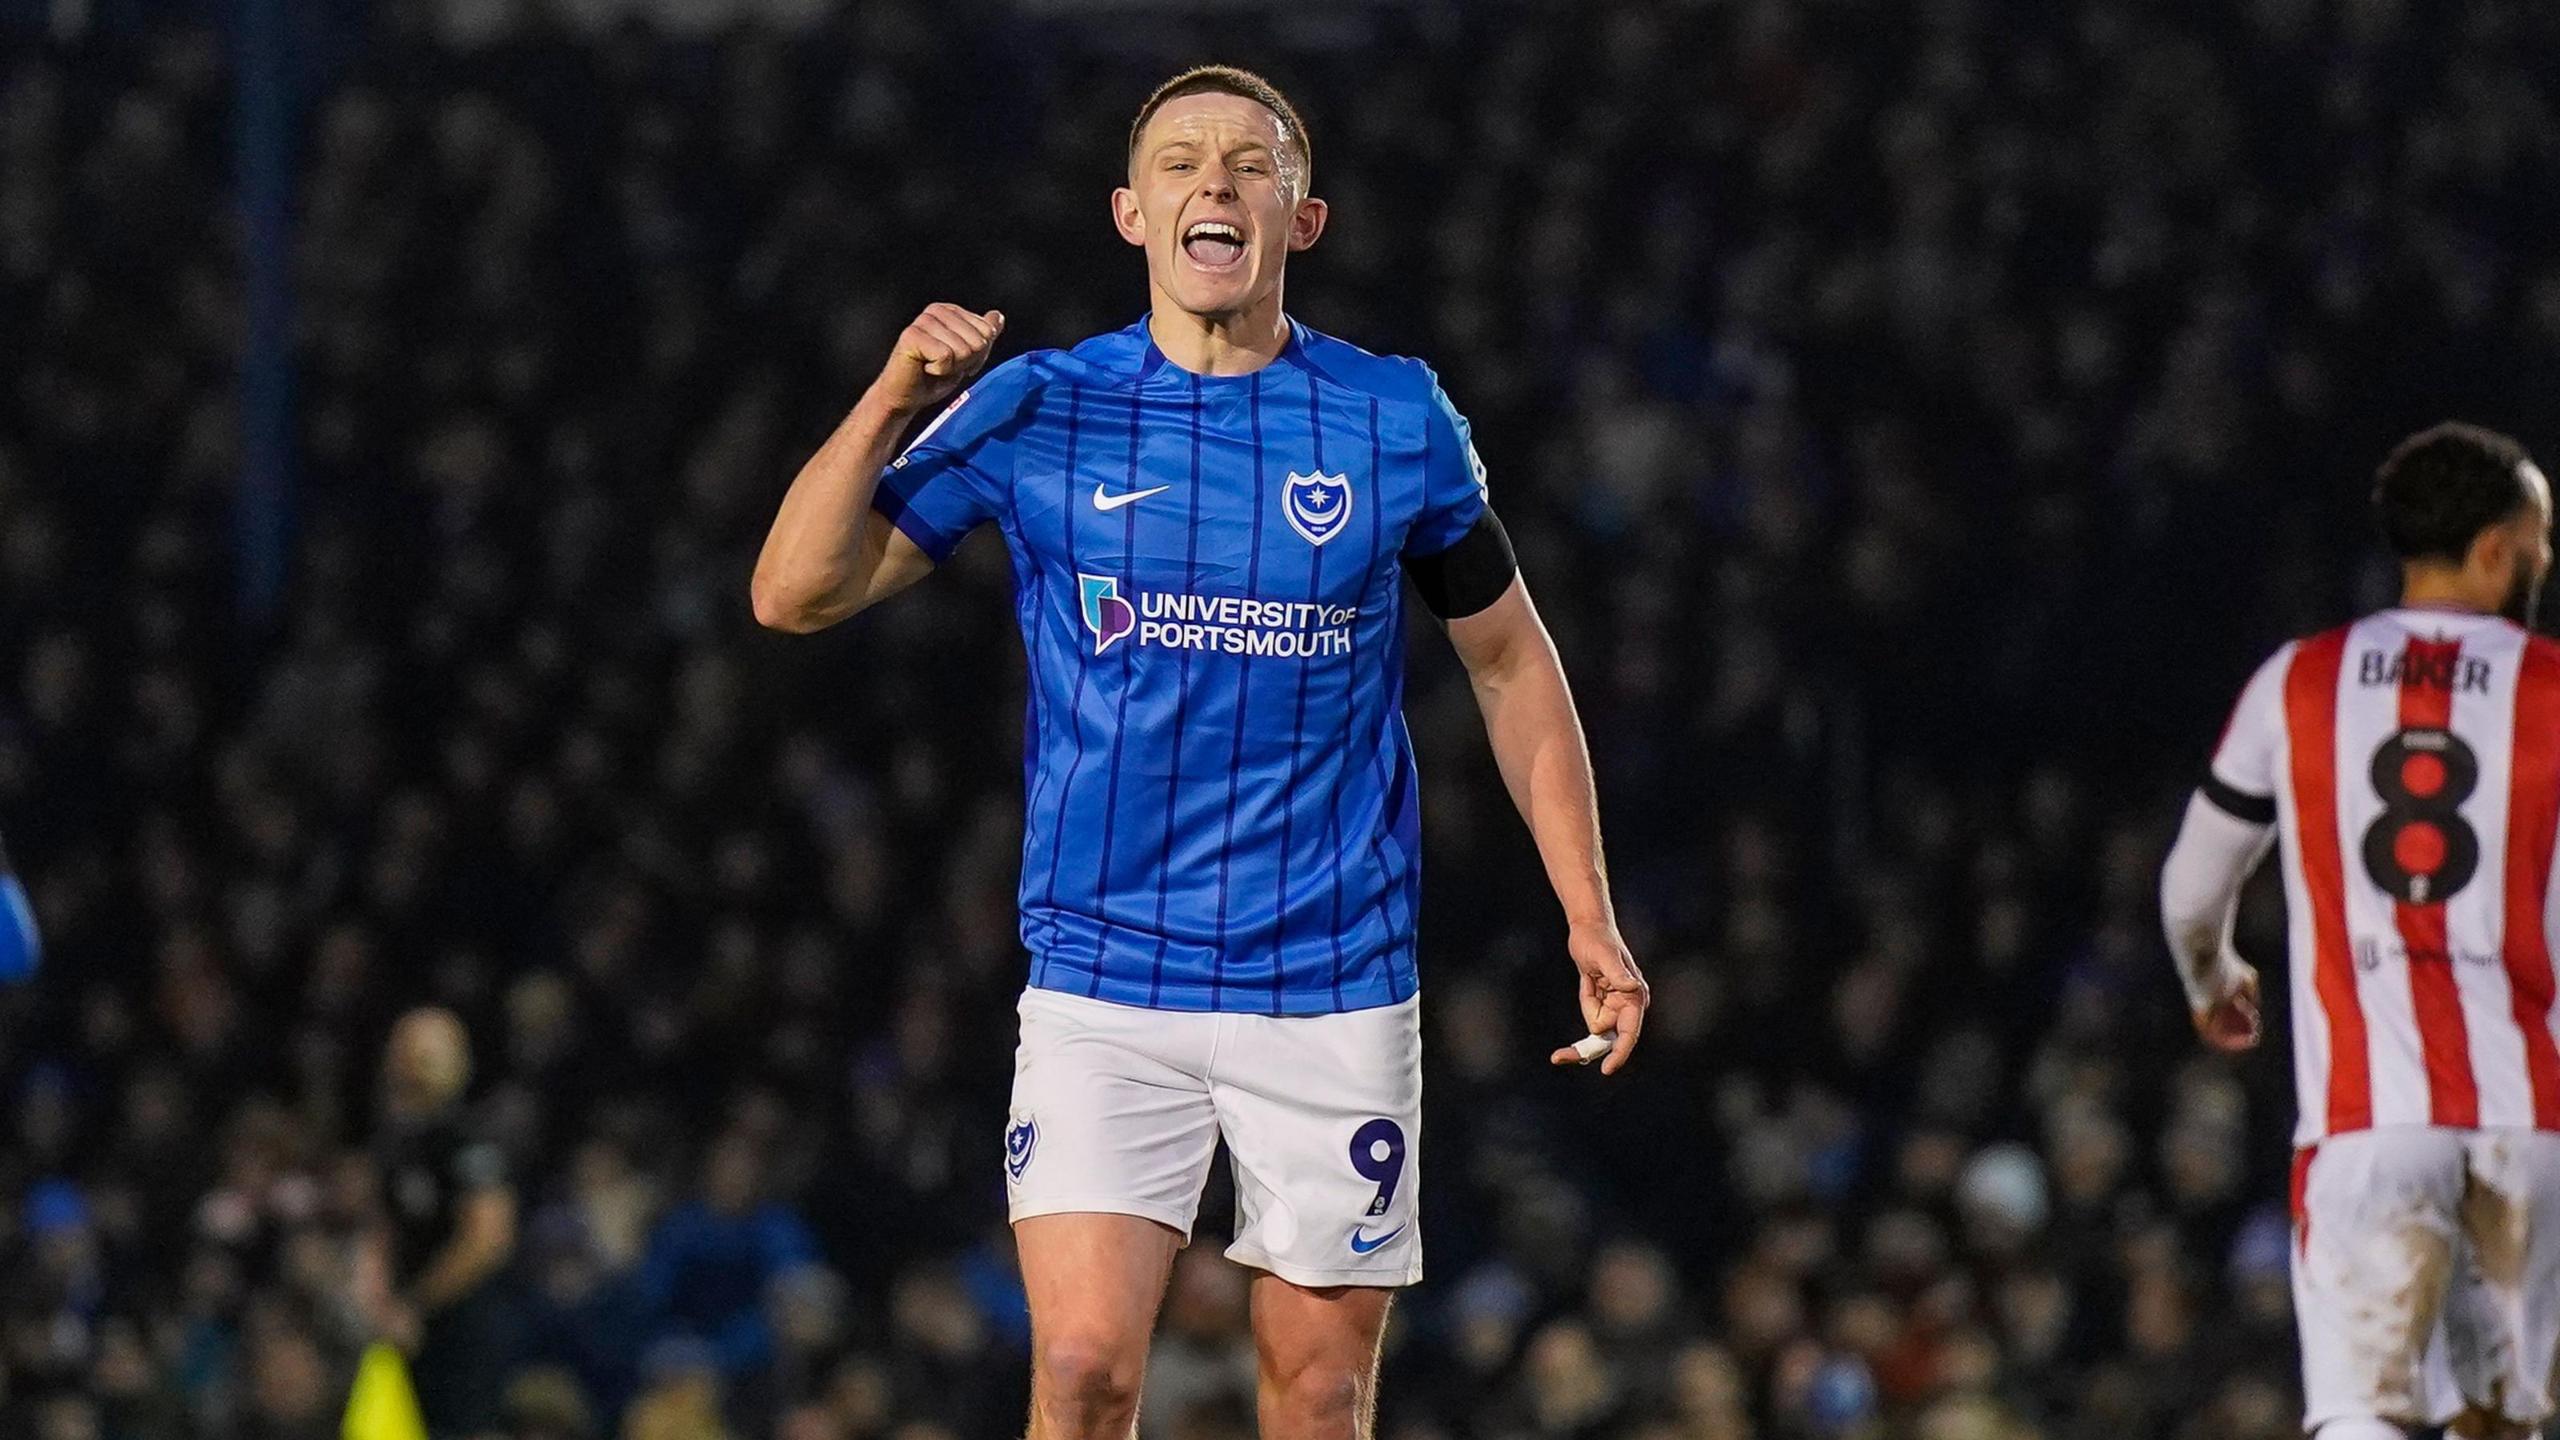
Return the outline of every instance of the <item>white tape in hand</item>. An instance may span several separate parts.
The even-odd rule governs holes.
[[[1614,1036],[1594,1033],[1578,1041],[1572,1046],[1580,1064],[1587,1065],[1607,1054],[1614,1043]]]

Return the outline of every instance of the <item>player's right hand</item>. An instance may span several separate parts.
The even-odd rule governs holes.
[[[2262,1036],[2259,976],[2254,968],[2235,956],[2225,957],[2224,970],[2231,977],[2218,999],[2192,1013],[2197,1032],[2207,1046],[2221,1053],[2240,1053],[2257,1047]]]
[[[927,307],[899,336],[890,357],[872,388],[875,395],[897,413],[912,414],[941,403],[984,367],[1005,324],[1001,311],[990,310],[982,315],[950,303],[936,303]]]

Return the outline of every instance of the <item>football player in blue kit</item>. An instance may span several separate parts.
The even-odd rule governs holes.
[[[1031,959],[1003,1165],[1034,1328],[1033,1440],[1115,1440],[1131,1433],[1153,1320],[1222,1136],[1232,1155],[1238,1214],[1230,1256],[1250,1269],[1265,1440],[1346,1440],[1371,1433],[1379,1339],[1393,1291],[1419,1280],[1418,778],[1401,712],[1405,585],[1439,618],[1468,671],[1504,781],[1532,833],[1566,920],[1583,1021],[1594,1038],[1551,1057],[1621,1069],[1637,1042],[1649,994],[1613,916],[1586,748],[1559,659],[1519,576],[1465,423],[1423,363],[1373,355],[1290,320],[1281,304],[1286,258],[1317,243],[1328,209],[1310,194],[1310,141],[1290,103],[1257,75],[1211,66],[1174,77],[1140,108],[1112,217],[1148,262],[1150,313],[1125,329],[981,370],[1005,327],[1002,314],[934,304],[904,331],[879,378],[791,484],[757,565],[752,598],[762,624],[800,633],[836,623],[916,582],[980,524],[996,525],[1010,553],[1029,672],[1021,936]],[[899,451],[906,428],[938,403],[942,409]]]

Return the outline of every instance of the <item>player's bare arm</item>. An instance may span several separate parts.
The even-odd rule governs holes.
[[[1005,325],[1001,311],[980,314],[950,303],[931,304],[902,332],[879,376],[792,482],[760,554],[752,583],[753,612],[764,627],[805,634],[837,623],[916,582],[933,564],[914,542],[872,514],[871,502],[878,479],[904,433],[917,417],[948,398],[984,367]]]
[[[1534,836],[1547,875],[1569,921],[1568,949],[1579,976],[1579,1000],[1590,1034],[1611,1038],[1601,1069],[1613,1075],[1627,1063],[1637,1043],[1651,992],[1618,930],[1606,873],[1589,752],[1560,660],[1523,582],[1516,578],[1500,599],[1482,611],[1449,621],[1447,633],[1467,669],[1506,788]],[[1570,1045],[1553,1052],[1553,1064],[1576,1064],[1585,1059]]]

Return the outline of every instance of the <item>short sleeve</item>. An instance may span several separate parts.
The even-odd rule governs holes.
[[[2207,799],[2239,819],[2263,824],[2274,820],[2282,747],[2284,743],[2283,704],[2284,681],[2297,647],[2289,643],[2261,666],[2243,690],[2212,757],[2203,789]]]
[[[1403,553],[1410,558],[1443,552],[1463,538],[1488,506],[1486,472],[1472,442],[1469,424],[1438,385],[1431,377],[1424,458],[1424,488],[1421,512],[1407,537]]]
[[[1000,367],[963,392],[917,434],[882,473],[874,493],[873,508],[904,532],[935,564],[943,563],[971,529],[1002,514],[1011,490],[1012,448],[1020,417],[1029,409],[1029,387],[1009,367]]]

